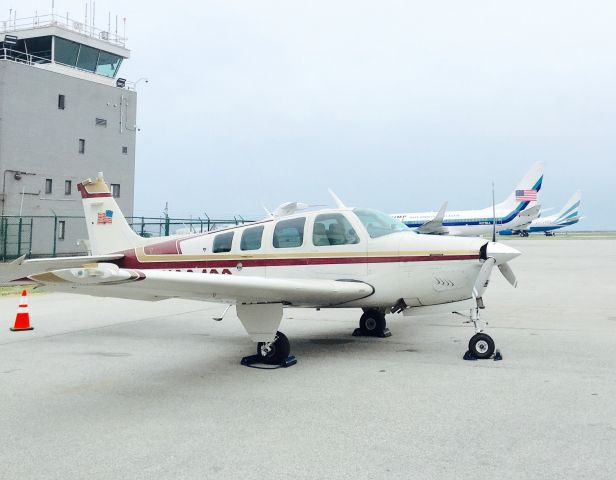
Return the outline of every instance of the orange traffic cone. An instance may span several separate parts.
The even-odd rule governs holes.
[[[9,329],[12,331],[18,331],[33,330],[33,327],[30,326],[30,322],[28,306],[27,295],[27,291],[23,289],[15,321],[14,327]]]

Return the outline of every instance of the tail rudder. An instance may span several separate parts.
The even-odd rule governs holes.
[[[538,198],[538,193],[542,186],[544,166],[543,162],[536,162],[518,184],[512,193],[502,202],[496,205],[496,209],[512,211],[515,210],[522,211],[530,205],[535,205]]]
[[[577,190],[567,202],[563,208],[555,215],[555,223],[562,223],[569,222],[577,218],[579,222],[579,218],[581,199],[581,191]]]
[[[147,240],[137,235],[129,225],[116,202],[103,178],[103,174],[99,173],[95,180],[88,179],[78,184],[78,189],[81,193],[88,233],[93,256],[118,252],[146,244]]]

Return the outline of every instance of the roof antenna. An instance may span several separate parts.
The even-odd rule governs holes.
[[[334,200],[338,208],[344,209],[348,208],[346,206],[341,200],[334,192],[332,189],[328,188],[328,191]]]
[[[262,208],[264,209],[268,216],[268,218],[274,218],[274,216],[266,206],[262,204]]]

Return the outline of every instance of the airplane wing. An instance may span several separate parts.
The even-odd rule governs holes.
[[[108,262],[123,258],[124,254],[108,254],[110,255],[86,256],[58,257],[52,258],[30,259],[26,260],[24,255],[9,263],[0,263],[0,284],[23,279],[33,274],[60,269],[78,267],[89,264],[104,262]]]
[[[443,226],[444,217],[448,202],[445,202],[441,207],[439,211],[433,219],[425,223],[418,228],[416,232],[423,234],[429,234],[440,235],[447,234],[448,232],[447,228]]]
[[[281,303],[285,305],[322,307],[339,305],[371,296],[375,289],[367,283],[349,280],[291,279],[280,279],[248,276],[153,270],[136,270],[120,268],[116,265],[102,263],[95,266],[61,269],[29,276],[30,279],[53,290],[97,296],[156,301],[169,298],[178,298],[229,303]]]

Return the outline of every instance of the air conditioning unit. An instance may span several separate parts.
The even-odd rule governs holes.
[[[73,28],[77,31],[82,31],[83,27],[83,24],[79,22],[73,21]]]
[[[99,38],[103,40],[109,40],[109,32],[105,31],[101,31],[99,34]]]

